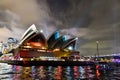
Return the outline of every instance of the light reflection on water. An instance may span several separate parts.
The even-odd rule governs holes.
[[[120,67],[116,67],[116,69],[114,70],[108,71],[104,70],[100,71],[98,70],[94,70],[92,67],[88,66],[68,66],[64,67],[60,66],[52,67],[54,66],[37,66],[27,67],[15,66],[4,64],[0,64],[0,80],[118,80],[120,79],[119,74],[120,76]]]

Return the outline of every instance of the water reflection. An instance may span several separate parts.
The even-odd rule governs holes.
[[[52,67],[54,66],[36,66],[28,67],[16,66],[12,66],[5,64],[4,65],[0,65],[0,80],[117,80],[115,79],[119,80],[120,79],[119,74],[120,76],[120,68],[118,67],[114,70],[107,71],[105,70],[101,70],[95,69],[90,66],[68,66],[64,67],[60,66]]]

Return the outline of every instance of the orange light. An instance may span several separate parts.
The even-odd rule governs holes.
[[[99,70],[96,70],[96,75],[99,80],[100,74]]]
[[[30,43],[26,43],[28,47],[30,44]]]
[[[41,47],[41,49],[48,49],[45,47]]]
[[[51,50],[47,50],[47,52],[53,52]]]
[[[53,50],[53,52],[58,51],[59,51],[61,50],[57,48]]]
[[[36,51],[42,52],[46,52],[46,50],[38,50]]]
[[[30,45],[32,46],[39,47],[37,46],[42,46],[42,44],[38,42],[30,42]]]
[[[24,48],[33,48],[30,46],[24,46]]]

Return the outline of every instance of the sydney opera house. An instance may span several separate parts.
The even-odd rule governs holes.
[[[66,37],[64,35],[62,36],[59,35],[59,31],[55,31],[51,36],[50,35],[48,39],[46,39],[43,33],[44,32],[39,31],[35,26],[36,25],[33,25],[29,27],[23,35],[20,40],[17,47],[14,49],[17,51],[14,51],[14,55],[18,55],[22,58],[36,58],[42,56],[57,57],[61,58],[62,57],[67,57],[71,55],[72,54],[79,54],[78,50],[77,52],[75,48],[76,48],[76,44],[77,38],[66,39]]]

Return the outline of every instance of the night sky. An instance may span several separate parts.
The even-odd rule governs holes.
[[[44,31],[44,35],[48,38],[48,36],[56,30],[60,30],[61,35],[64,34],[68,36],[69,37],[78,37],[77,47],[81,54],[84,55],[94,55],[97,53],[96,46],[96,41],[99,41],[98,46],[100,55],[118,53],[120,53],[120,1],[118,0],[0,0],[0,40],[5,42],[6,41],[8,37],[13,37],[18,39],[19,40],[22,35],[27,28],[31,25],[34,24],[36,25],[38,29],[42,29]]]

